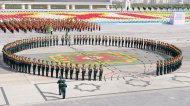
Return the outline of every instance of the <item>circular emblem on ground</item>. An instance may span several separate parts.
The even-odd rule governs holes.
[[[190,83],[190,77],[184,76],[173,76],[175,77],[171,77],[173,81],[184,82]]]
[[[92,84],[94,83],[88,83],[90,84],[86,83],[82,83],[78,85],[75,85],[74,89],[76,89],[82,91],[93,92],[97,90],[100,90],[100,86],[98,85]]]
[[[150,84],[150,82],[148,81],[146,81],[138,79],[131,79],[127,81],[126,80],[126,84],[134,86],[143,87],[149,86]]]

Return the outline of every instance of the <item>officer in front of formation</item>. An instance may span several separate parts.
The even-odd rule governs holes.
[[[65,99],[66,93],[66,89],[67,85],[65,83],[65,79],[64,81],[60,75],[60,78],[57,83],[58,85],[59,95],[63,94],[62,95],[62,98]]]

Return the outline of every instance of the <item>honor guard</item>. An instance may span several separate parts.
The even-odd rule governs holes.
[[[80,34],[79,39],[79,43],[81,46],[82,42],[82,36]]]
[[[120,47],[121,42],[121,38],[119,36],[118,41],[118,46]]]
[[[88,44],[91,45],[91,36],[89,34],[88,39]]]
[[[118,41],[117,37],[116,36],[114,42],[115,40],[115,46],[119,45],[118,44],[117,45]]]
[[[114,46],[115,40],[114,36],[112,36],[112,46]]]
[[[81,71],[82,69],[82,80],[84,80],[85,75],[86,71],[85,64],[82,64]]]
[[[36,58],[34,58],[32,63],[33,65],[33,75],[35,75],[37,63],[36,62]]]
[[[168,73],[167,72],[167,62],[168,61],[164,60],[164,74]]]
[[[85,37],[85,45],[87,45],[88,39],[87,34]]]
[[[49,63],[50,62],[46,61],[46,77],[48,77],[49,71]]]
[[[98,42],[98,38],[96,34],[95,39],[95,44],[96,46]]]
[[[102,64],[100,64],[99,71],[99,81],[103,80],[102,79],[103,72],[103,68]]]
[[[60,71],[60,75],[63,79],[64,70],[64,66],[63,62],[61,62],[60,69],[61,69]]]
[[[44,60],[42,60],[42,76],[44,76],[45,66]]]
[[[102,45],[104,45],[105,39],[104,34],[102,37]]]
[[[92,45],[94,45],[94,40],[95,42],[94,36],[92,36]]]
[[[51,77],[53,77],[54,69],[54,63],[55,62],[51,61]]]
[[[40,75],[41,67],[41,63],[39,58],[38,60],[38,75]]]
[[[92,69],[91,65],[89,63],[88,70],[88,80],[91,81]]]
[[[53,39],[51,35],[50,37],[50,45],[51,47],[53,43]]]
[[[98,41],[98,45],[102,44],[101,43],[101,38],[99,34]]]
[[[76,80],[78,80],[79,72],[80,74],[80,69],[77,63],[75,68],[76,74]]]
[[[74,70],[74,68],[71,62],[70,65],[70,79],[72,79]]]
[[[124,47],[124,41],[125,43],[124,37],[122,37],[121,42],[122,47]]]
[[[56,78],[58,78],[59,72],[60,66],[59,68],[59,64],[60,63],[56,62]]]
[[[65,78],[68,79],[69,67],[67,63],[65,63]]]
[[[106,47],[107,46],[108,38],[109,37],[105,36],[104,40],[105,42]]]
[[[95,64],[93,68],[94,72],[94,81],[96,81],[96,77],[98,72],[98,70]]]

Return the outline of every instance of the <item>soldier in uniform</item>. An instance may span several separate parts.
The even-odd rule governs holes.
[[[160,64],[158,60],[157,62],[157,66],[156,75],[159,76],[160,70]]]
[[[119,36],[118,41],[118,46],[120,47],[121,42],[121,38]]]
[[[124,47],[124,43],[125,41],[123,36],[121,40],[122,47]]]
[[[164,60],[164,74],[168,73],[167,72],[167,62],[168,61]]]
[[[94,81],[96,81],[96,77],[98,72],[98,70],[96,66],[96,63],[93,68],[94,72]]]
[[[49,71],[49,63],[50,62],[46,61],[46,77],[48,77]]]
[[[115,40],[115,46],[119,45],[118,44],[118,40],[116,36],[114,42]]]
[[[108,38],[109,37],[105,36],[104,40],[105,42],[106,47],[107,46]]]
[[[67,63],[65,63],[65,78],[68,79],[69,68]]]
[[[44,60],[42,60],[42,76],[44,76],[45,66]]]
[[[53,46],[55,46],[56,40],[55,36],[53,36]]]
[[[112,36],[112,46],[114,46],[115,40],[114,36]]]
[[[65,43],[67,46],[68,42],[68,37],[69,36],[65,37]]]
[[[160,75],[162,75],[163,69],[163,63],[161,59],[160,61]]]
[[[104,45],[105,39],[104,34],[102,37],[102,45]]]
[[[58,78],[59,70],[60,69],[59,64],[60,63],[56,62],[56,78]]]
[[[56,37],[56,45],[58,46],[59,41],[59,37],[57,35]]]
[[[40,75],[41,67],[40,59],[38,59],[38,75]]]
[[[82,40],[82,36],[80,34],[79,39],[79,43],[81,46]]]
[[[60,72],[62,79],[63,77],[64,69],[64,65],[62,61],[60,67],[60,70],[61,68]]]
[[[72,79],[74,70],[74,68],[71,62],[70,65],[70,79]]]
[[[79,72],[80,74],[80,69],[77,63],[75,68],[76,72],[76,80],[78,80]]]
[[[58,85],[59,90],[58,88],[59,92],[59,95],[61,95],[62,93],[63,99],[65,99],[66,91],[67,84],[66,86],[65,81],[65,79],[64,81],[60,75],[60,81],[59,79],[57,83]]]
[[[64,36],[61,37],[62,45],[63,47],[64,44]]]
[[[53,77],[54,69],[54,63],[55,62],[51,61],[51,77]]]
[[[91,65],[89,63],[88,70],[88,80],[91,81],[92,69]]]
[[[53,40],[52,36],[50,36],[50,46],[52,46],[52,42]]]
[[[33,62],[33,75],[35,75],[37,63],[36,65],[36,58],[34,58],[32,64]]]
[[[85,37],[85,43],[87,46],[88,39],[87,34]]]
[[[82,80],[84,80],[85,75],[86,71],[85,64],[82,64],[81,71],[82,69]]]
[[[101,42],[101,38],[99,34],[98,40],[98,44],[99,46]]]
[[[99,71],[99,81],[103,80],[102,79],[103,72],[103,68],[102,64],[100,64]]]
[[[92,45],[94,45],[94,40],[95,42],[94,36],[92,36]]]
[[[73,38],[74,40],[74,45],[76,45],[76,36],[75,34]]]
[[[30,75],[31,69],[31,61],[29,57],[27,62],[28,64],[28,72]]]
[[[88,39],[88,44],[91,45],[91,36],[89,34]]]
[[[109,46],[111,46],[111,36],[109,36]]]

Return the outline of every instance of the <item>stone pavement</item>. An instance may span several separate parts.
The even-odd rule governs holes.
[[[22,106],[31,105],[61,105],[70,106],[81,105],[86,106],[90,105],[94,106],[96,105],[103,106],[107,105],[111,106],[115,105],[122,106],[140,106],[138,105],[147,106],[180,106],[178,105],[185,106],[189,105],[190,98],[189,94],[190,80],[189,64],[190,60],[190,48],[190,37],[189,35],[190,31],[189,29],[190,25],[179,26],[161,25],[103,25],[102,32],[83,32],[80,34],[103,35],[126,36],[142,37],[145,38],[155,39],[163,41],[174,44],[178,47],[182,49],[184,56],[183,66],[178,70],[172,74],[160,76],[157,77],[152,74],[143,74],[143,64],[126,65],[118,66],[117,67],[131,72],[118,78],[118,76],[110,78],[101,82],[97,81],[83,81],[67,80],[67,86],[68,84],[66,99],[62,100],[58,94],[57,85],[57,79],[53,78],[44,77],[31,75],[20,73],[16,73],[12,71],[1,62],[0,63],[0,105],[24,105]],[[44,34],[28,33],[26,37],[24,33],[15,33],[14,35],[9,33],[5,34],[1,32],[0,41],[0,47],[9,42],[19,39],[36,36],[44,36]],[[20,55],[35,56],[39,54],[43,55],[47,53],[52,54],[56,53],[51,51],[51,49],[46,48],[41,51],[36,49],[20,52]],[[148,53],[140,51],[125,49],[130,53],[139,53],[135,56],[144,56],[144,55],[154,63],[155,61],[153,57],[156,55],[162,57],[161,55],[152,53]],[[79,46],[78,49],[83,50],[88,47]],[[94,47],[93,50],[101,50],[100,47]],[[64,33],[57,32],[53,34],[63,35]],[[122,48],[111,48],[116,50],[122,50]],[[53,48],[61,51],[55,51],[62,53],[61,49]],[[146,63],[147,67],[150,67],[150,63]],[[132,73],[135,71],[134,70],[142,73]],[[72,35],[77,32],[71,32]],[[155,71],[153,67],[151,72]],[[71,53],[75,51],[70,50]],[[145,57],[143,60],[146,61]],[[66,49],[69,51],[69,48]]]

